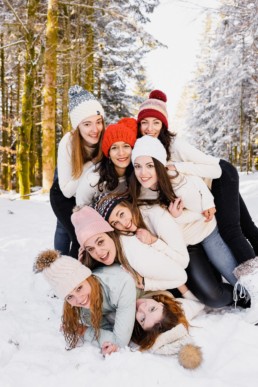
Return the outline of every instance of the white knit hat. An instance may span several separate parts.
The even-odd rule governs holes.
[[[76,129],[81,122],[88,117],[96,115],[100,115],[104,118],[104,111],[102,106],[97,100],[94,95],[81,87],[77,85],[70,87],[69,92],[69,110],[70,118],[73,129]]]
[[[160,140],[154,137],[147,135],[146,135],[138,139],[137,140],[132,151],[132,155],[131,157],[133,165],[135,160],[135,159],[140,156],[147,156],[152,157],[156,159],[161,162],[165,167],[166,165],[167,154],[164,147],[160,141]]]
[[[42,272],[47,281],[51,286],[58,297],[64,299],[75,287],[86,279],[91,276],[92,272],[89,268],[85,266],[77,260],[71,257],[67,256],[61,256],[59,252],[55,250],[47,250],[38,255],[33,269],[37,272]]]
[[[104,218],[94,209],[88,206],[84,206],[72,214],[71,219],[73,225],[74,225],[76,236],[80,246],[83,246],[86,241],[93,236],[100,233],[104,233],[109,232],[114,230]]]

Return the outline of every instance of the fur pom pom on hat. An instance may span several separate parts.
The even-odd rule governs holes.
[[[140,106],[137,121],[138,123],[145,118],[150,117],[154,117],[162,121],[162,122],[168,129],[168,117],[166,105],[167,99],[166,94],[159,90],[153,90],[150,94],[148,99],[143,102]]]
[[[94,96],[93,94],[84,89],[81,86],[75,85],[69,88],[69,110],[70,118],[73,129],[76,129],[81,122],[88,117],[96,115],[100,115],[104,118],[104,111],[102,106]]]
[[[71,257],[67,256],[61,256],[59,252],[55,250],[46,250],[39,254],[34,264],[34,270],[36,273],[43,272],[44,277],[53,289],[59,298],[64,299],[75,287],[86,279],[92,275],[91,270],[82,264],[77,260]]]
[[[113,229],[108,222],[103,219],[103,218],[96,210],[89,206],[85,206],[72,213],[71,220],[75,228],[76,236],[80,246],[84,246],[84,244],[88,239],[97,234],[102,233],[113,231]]]
[[[203,359],[201,349],[193,343],[193,341],[184,325],[180,324],[170,330],[160,334],[151,349],[151,352],[162,355],[178,355],[178,358],[180,365],[187,369],[194,369],[198,368],[201,364]]]
[[[106,129],[104,133],[102,144],[102,150],[106,157],[110,156],[109,155],[109,151],[111,146],[116,142],[122,141],[128,144],[133,148],[136,140],[137,134],[137,121],[133,118],[123,118],[115,124],[110,124]]]
[[[147,156],[152,157],[156,159],[161,162],[165,167],[166,165],[167,154],[165,149],[161,142],[156,138],[151,136],[145,135],[137,140],[134,147],[132,151],[132,155],[131,157],[133,165],[134,163],[136,158],[140,156]]]

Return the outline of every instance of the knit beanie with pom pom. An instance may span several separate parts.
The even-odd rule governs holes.
[[[148,99],[143,102],[140,106],[137,121],[138,123],[145,118],[149,117],[153,117],[158,119],[161,120],[164,125],[168,128],[168,116],[166,107],[166,103],[167,99],[166,94],[159,90],[153,90],[150,94]]]
[[[100,115],[104,118],[104,111],[102,106],[98,100],[97,100],[92,93],[84,89],[81,86],[75,85],[69,88],[69,112],[72,128],[76,129],[81,122],[85,119],[91,116]]]
[[[106,157],[108,157],[110,148],[113,144],[117,142],[122,141],[128,144],[133,148],[137,135],[137,121],[133,118],[123,118],[115,124],[110,124],[106,129],[104,133],[102,144],[102,150]]]
[[[91,276],[92,273],[90,269],[85,266],[77,260],[69,256],[61,256],[59,252],[55,250],[46,250],[39,254],[34,264],[34,273],[43,272],[44,277],[51,286],[56,294],[59,298],[64,299],[72,291],[82,282],[86,279]]]

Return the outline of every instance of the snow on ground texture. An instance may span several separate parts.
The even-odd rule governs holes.
[[[55,297],[41,274],[34,274],[32,268],[35,257],[42,250],[53,247],[53,237],[56,220],[52,212],[47,195],[33,195],[30,201],[10,200],[11,195],[1,194],[0,199],[0,212],[1,216],[0,233],[0,260],[1,264],[0,277],[0,387],[27,387],[31,386],[44,387],[90,387],[97,386],[150,387],[159,386],[166,387],[177,386],[190,387],[194,386],[203,387],[258,387],[258,371],[257,367],[258,351],[258,327],[243,322],[244,311],[231,308],[211,311],[195,319],[191,331],[196,343],[202,347],[204,358],[202,366],[194,371],[188,371],[179,366],[176,358],[153,355],[148,353],[132,352],[127,348],[104,359],[97,348],[86,344],[71,351],[66,351],[63,337],[59,331],[62,302]],[[258,223],[258,174],[250,175],[241,174],[241,192],[257,225]]]

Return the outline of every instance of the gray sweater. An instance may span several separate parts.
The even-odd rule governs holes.
[[[101,267],[96,269],[93,274],[97,277],[101,285],[103,297],[102,314],[102,319],[100,327],[100,333],[98,341],[95,338],[95,330],[91,327],[90,316],[90,310],[82,308],[81,310],[81,314],[84,324],[88,326],[84,336],[85,340],[101,347],[103,342],[107,341],[116,344],[120,347],[124,347],[129,343],[134,325],[135,320],[136,302],[136,290],[135,283],[132,277],[122,269],[119,265],[115,264],[116,265]],[[115,317],[113,323],[111,316],[115,314]]]

